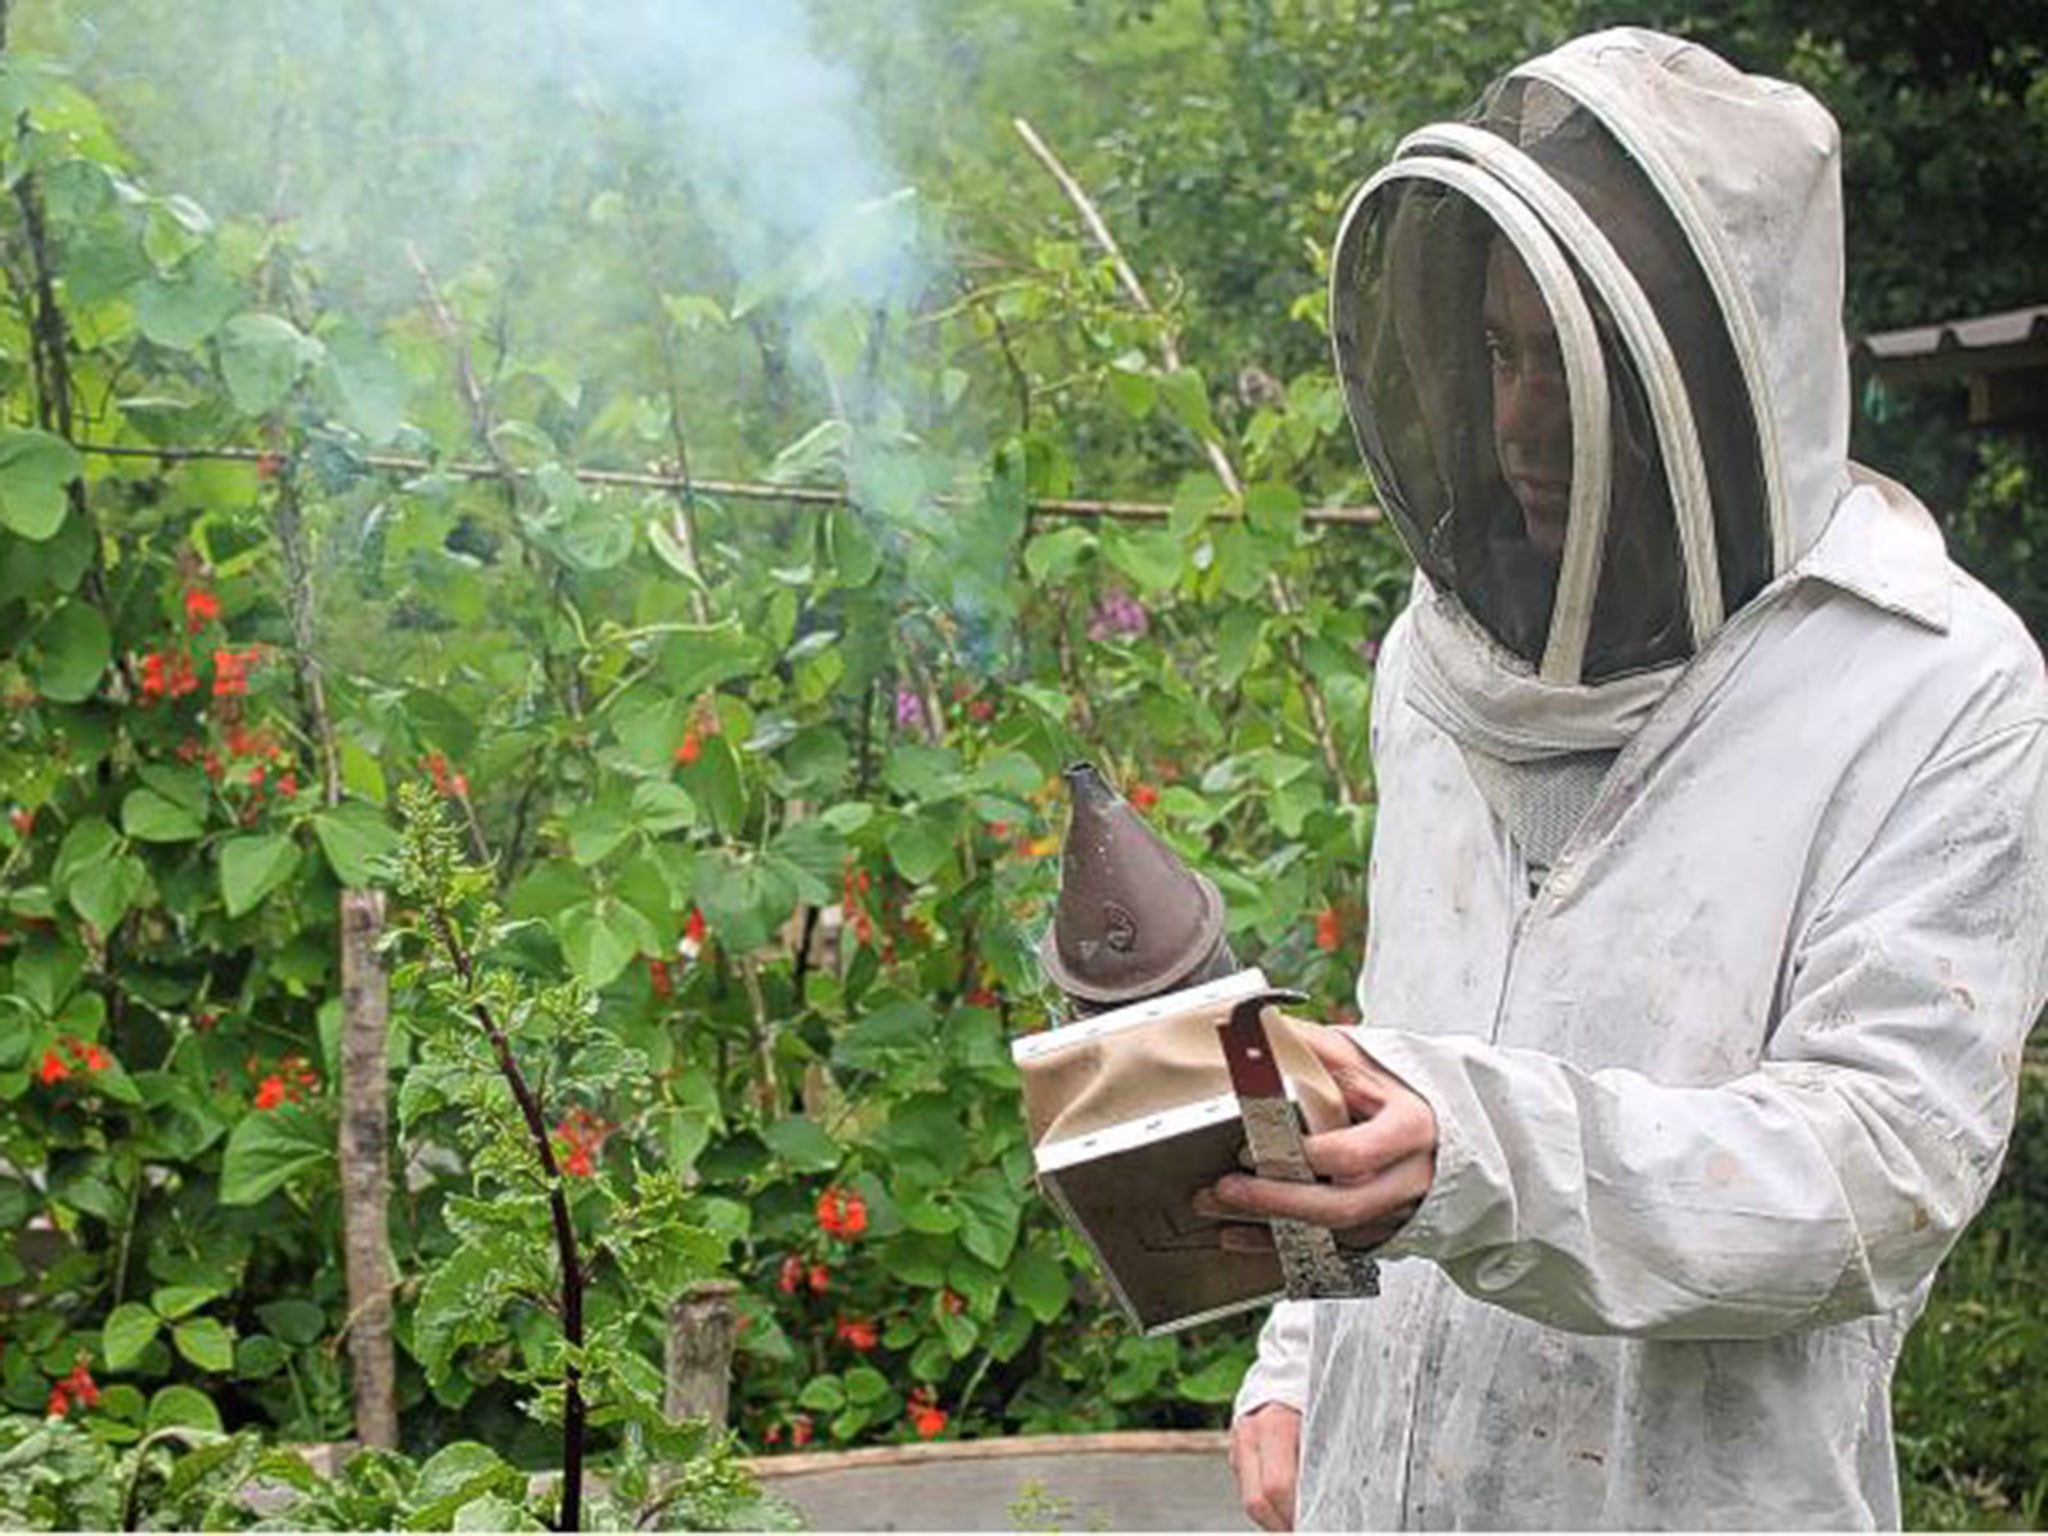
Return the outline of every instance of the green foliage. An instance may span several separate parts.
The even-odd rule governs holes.
[[[1894,1397],[1907,1529],[2040,1528],[2048,1509],[2048,1430],[2036,1408],[2034,1386],[2048,1367],[2048,1321],[2040,1312],[2037,1277],[2048,1258],[2048,1063],[2028,1062],[2011,1154],[1995,1195],[1948,1260],[1899,1362]]]
[[[253,1431],[230,1435],[211,1429],[157,1428],[126,1449],[70,1421],[0,1416],[0,1518],[10,1530],[544,1531],[551,1488],[510,1465],[490,1446],[454,1441],[420,1462],[389,1451],[359,1450],[332,1477],[318,1473],[295,1451],[269,1446]],[[658,1468],[637,1449],[625,1457],[585,1528],[600,1530],[797,1530],[791,1508],[762,1490],[727,1444],[718,1444],[680,1469]]]
[[[743,1287],[734,1420],[749,1448],[1220,1422],[1252,1345],[1245,1322],[1141,1341],[1115,1321],[1092,1261],[1034,1194],[1006,1042],[1047,1012],[1031,952],[1053,885],[1061,766],[1093,755],[1227,896],[1233,945],[1339,1013],[1350,993],[1373,813],[1365,737],[1375,644],[1405,596],[1408,567],[1387,531],[1314,523],[1303,509],[1366,495],[1321,334],[1320,253],[1344,193],[1415,123],[1460,109],[1494,68],[1581,25],[1583,6],[1497,11],[970,0],[940,28],[878,27],[865,0],[814,7],[823,44],[858,73],[918,190],[770,262],[730,239],[730,191],[680,174],[674,100],[627,110],[531,43],[521,6],[479,7],[460,48],[433,49],[437,13],[53,1],[16,17],[15,42],[97,40],[76,68],[15,52],[2,75],[11,184],[41,196],[46,240],[0,223],[0,802],[0,1145],[7,1250],[0,1402],[29,1415],[76,1369],[98,1374],[97,1403],[47,1423],[5,1419],[2,1524],[110,1524],[109,1491],[135,1485],[154,1522],[232,1525],[252,1467],[286,1478],[293,1526],[525,1525],[553,1504],[520,1478],[553,1463],[566,1377],[580,1373],[610,1494],[589,1521],[757,1527],[774,1522],[723,1449],[659,1413],[662,1308],[721,1262]],[[331,1481],[276,1470],[261,1444],[349,1433],[336,1159],[337,898],[399,857],[413,906],[394,993],[399,1391],[410,1456],[367,1454]],[[1964,85],[1897,99],[1913,70],[1873,13],[1793,25],[1759,4],[1714,35],[1817,84],[1849,127],[1856,316],[1928,319],[1962,264],[1917,240],[1991,241],[1983,179],[2025,136],[1973,131],[1947,143],[1967,219],[1908,218],[1916,151],[1944,115],[1982,126]],[[1964,1245],[1899,1378],[1910,1496],[1925,1519],[2040,1508],[2022,1422],[2034,1336],[2018,1322],[2040,1243],[2007,1227],[2008,1195]],[[2037,608],[2038,456],[2012,442],[1949,470],[1966,560]],[[1004,125],[1021,101],[1099,198],[1161,309],[1144,314]],[[634,473],[687,454],[696,472],[853,488],[846,508],[576,479],[571,465]],[[566,1196],[591,1272],[585,1347],[565,1344],[549,1199]],[[1030,515],[1028,499],[1102,493],[1170,503],[1151,524]],[[485,1009],[534,1089],[557,1171],[542,1166],[477,1010]],[[903,228],[901,305],[858,291],[860,240]],[[68,324],[68,391],[34,330],[42,270]],[[2033,39],[1985,54],[1994,117]],[[85,87],[97,84],[152,156],[139,165]],[[509,68],[530,90],[474,91],[469,68]],[[1201,440],[1214,439],[1248,489],[1228,494]],[[153,456],[227,444],[239,461]],[[1946,456],[1954,423],[1917,423]]]

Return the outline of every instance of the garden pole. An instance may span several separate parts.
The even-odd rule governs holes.
[[[1087,191],[1026,119],[1013,118],[1013,126],[1032,154],[1060,186],[1107,257],[1133,306],[1157,325],[1161,356],[1168,374],[1179,374],[1184,367],[1173,326],[1151,299]],[[1281,645],[1295,673],[1327,771],[1345,804],[1360,804],[1364,797],[1345,770],[1322,689],[1305,662],[1298,634],[1289,628],[1281,633]],[[1224,445],[1214,437],[1202,437],[1202,448],[1222,486],[1244,515],[1245,486]],[[1277,571],[1268,571],[1268,589],[1276,611],[1285,618],[1296,614],[1300,605]]]
[[[378,948],[384,925],[384,898],[380,891],[350,889],[340,894],[343,1022],[340,1055],[342,1110],[339,1148],[346,1274],[350,1313],[346,1332],[351,1365],[356,1436],[365,1445],[393,1448],[398,1444],[388,1222],[388,985]]]
[[[666,1342],[664,1411],[669,1419],[698,1418],[706,1420],[714,1432],[725,1427],[728,1417],[731,1364],[738,1333],[738,1318],[734,1303],[739,1287],[732,1281],[714,1280],[696,1284],[671,1304]]]

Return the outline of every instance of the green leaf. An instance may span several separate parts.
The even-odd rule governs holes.
[[[218,1319],[202,1316],[177,1323],[173,1330],[173,1338],[178,1352],[194,1365],[207,1372],[225,1372],[232,1369],[234,1352],[232,1337]]]
[[[238,1375],[248,1380],[259,1380],[275,1374],[285,1366],[289,1359],[289,1351],[275,1338],[267,1334],[256,1334],[239,1340],[236,1347],[235,1370]]]
[[[958,755],[950,749],[905,742],[895,747],[885,761],[883,771],[884,780],[908,799],[935,802],[953,797],[964,789]]]
[[[222,1431],[222,1423],[214,1404],[205,1394],[186,1386],[168,1386],[159,1390],[151,1399],[145,1426],[151,1430],[170,1428],[192,1428],[218,1433]]]
[[[96,607],[81,599],[70,599],[61,604],[34,637],[27,659],[28,675],[42,694],[58,702],[77,703],[92,697],[111,658],[111,639],[105,619]]]
[[[110,934],[147,886],[147,872],[139,859],[125,852],[111,852],[107,857],[86,864],[69,874],[65,880],[65,895],[72,908],[102,934]]]
[[[579,809],[569,820],[568,827],[571,854],[577,864],[587,868],[602,861],[632,834],[634,828],[626,816],[610,806],[594,805]]]
[[[869,1366],[857,1366],[846,1372],[844,1379],[846,1395],[850,1402],[860,1405],[871,1405],[888,1396],[891,1390],[889,1381],[882,1373]]]
[[[634,790],[631,813],[633,821],[646,833],[659,834],[687,829],[696,822],[696,805],[682,786],[663,780],[655,779],[641,782]]]
[[[294,1179],[332,1163],[335,1156],[331,1128],[324,1117],[303,1106],[282,1106],[272,1110],[250,1112],[237,1124],[230,1135],[223,1157],[219,1198],[223,1205],[247,1205],[259,1202]]]
[[[701,574],[696,570],[687,547],[667,522],[655,518],[644,525],[650,546],[665,565],[678,576],[700,587],[704,585]]]
[[[406,1530],[448,1530],[466,1506],[489,1499],[498,1504],[517,1499],[524,1491],[526,1479],[488,1447],[475,1442],[456,1442],[440,1449],[423,1464],[402,1522]]]
[[[160,1317],[169,1320],[181,1318],[197,1310],[224,1293],[218,1286],[174,1285],[159,1288],[152,1294],[151,1305]]]
[[[1206,1404],[1225,1404],[1233,1400],[1242,1382],[1248,1362],[1240,1353],[1223,1353],[1199,1370],[1180,1377],[1178,1384],[1179,1394],[1185,1400]]]
[[[373,445],[381,445],[394,436],[403,424],[408,391],[405,375],[389,351],[375,337],[352,325],[326,338],[329,372],[340,419]]]
[[[1206,386],[1200,374],[1192,367],[1183,367],[1173,372],[1161,375],[1159,381],[1160,392],[1169,410],[1180,423],[1199,438],[1212,441],[1219,436],[1210,412]]]
[[[279,406],[306,366],[323,350],[283,317],[261,313],[243,313],[228,321],[221,331],[219,343],[221,370],[236,406],[249,415],[263,414]]]
[[[1027,1249],[1017,1255],[1008,1270],[1007,1281],[1012,1295],[1041,1323],[1052,1323],[1062,1314],[1071,1299],[1071,1283],[1067,1272],[1057,1260],[1037,1249]]]
[[[837,1167],[841,1156],[840,1146],[814,1120],[803,1116],[789,1116],[775,1122],[762,1131],[763,1138],[792,1172],[821,1172]]]
[[[1141,588],[1150,593],[1160,593],[1172,588],[1179,579],[1183,565],[1183,549],[1179,539],[1169,530],[1152,529],[1133,533],[1117,533],[1107,540],[1106,553],[1111,562]]]
[[[824,906],[834,899],[846,854],[844,839],[833,827],[821,819],[808,819],[785,827],[771,843],[771,852],[785,867],[802,900]]]
[[[825,791],[838,790],[846,774],[851,760],[851,753],[843,733],[829,726],[817,725],[799,731],[781,751],[784,769],[796,784]]]
[[[1022,1213],[1022,1203],[1000,1171],[982,1168],[969,1176],[956,1191],[956,1206],[961,1216],[961,1240],[969,1253],[998,1270],[1006,1265],[1016,1241]]]
[[[1085,553],[1094,548],[1097,542],[1095,534],[1086,528],[1070,526],[1034,537],[1026,546],[1023,557],[1027,574],[1033,583],[1040,586],[1055,585],[1065,580],[1071,575]]]
[[[81,520],[66,519],[52,537],[38,544],[0,531],[0,544],[7,546],[0,556],[0,605],[27,599],[41,600],[74,592],[91,564],[97,535]]]
[[[102,1326],[102,1350],[108,1370],[117,1372],[129,1369],[139,1360],[158,1331],[161,1319],[148,1307],[131,1301],[114,1308]]]
[[[261,1306],[256,1310],[263,1325],[285,1343],[298,1347],[310,1346],[321,1338],[326,1328],[325,1313],[317,1304],[298,1298],[287,1297]]]
[[[1291,487],[1283,484],[1263,483],[1252,487],[1245,494],[1245,514],[1254,532],[1265,537],[1293,537],[1301,523],[1303,512],[1302,497]]]
[[[240,296],[234,282],[213,263],[195,256],[174,275],[147,279],[137,284],[132,294],[137,326],[151,342],[178,350],[192,351],[212,335],[233,310]]]
[[[0,428],[0,525],[38,543],[52,537],[63,523],[69,506],[65,486],[83,472],[78,453],[61,438],[37,430]]]
[[[631,555],[637,530],[634,520],[601,496],[591,496],[569,511],[561,536],[561,548],[568,560],[578,568],[588,572],[601,572],[619,566]]]
[[[380,813],[367,805],[347,804],[317,813],[313,819],[314,833],[337,879],[346,887],[363,888],[376,883],[377,861],[394,853],[399,838]]]
[[[828,553],[840,584],[849,588],[861,588],[872,582],[880,569],[881,553],[867,527],[865,515],[854,507],[834,508],[828,515],[826,536]]]
[[[123,829],[129,836],[145,842],[172,843],[195,840],[203,834],[203,821],[193,811],[149,789],[135,789],[124,798],[121,811]]]
[[[1235,688],[1254,659],[1263,630],[1264,616],[1259,610],[1243,607],[1232,607],[1224,613],[1218,632],[1215,657],[1218,681],[1224,688]]]
[[[932,878],[947,862],[953,850],[953,831],[950,817],[930,812],[922,814],[910,813],[899,818],[896,830],[888,845],[891,860],[907,880],[918,885]]]
[[[291,837],[282,833],[234,837],[221,846],[219,862],[220,886],[229,917],[237,917],[249,911],[292,876],[298,864],[299,852]]]
[[[798,1405],[814,1412],[834,1412],[843,1406],[846,1400],[845,1386],[837,1376],[826,1374],[810,1378],[798,1395]]]
[[[620,975],[637,954],[658,952],[661,940],[645,916],[626,903],[609,895],[564,910],[554,921],[553,927],[565,957],[579,978],[593,990],[600,990]]]
[[[1204,522],[1227,504],[1228,495],[1220,480],[1212,472],[1202,471],[1185,476],[1176,487],[1168,526],[1173,534],[1183,540],[1200,528]]]
[[[1123,412],[1134,419],[1141,419],[1150,413],[1158,397],[1158,382],[1147,372],[1120,366],[1112,366],[1107,375],[1106,381],[1111,398]]]
[[[509,1249],[519,1240],[506,1234],[491,1234],[465,1243],[432,1269],[420,1293],[415,1314],[411,1351],[432,1383],[444,1380],[456,1351],[467,1344],[490,1342],[504,1333],[497,1312],[521,1281],[522,1273]]]
[[[735,754],[722,733],[702,740],[698,761],[683,771],[685,780],[694,797],[710,814],[716,828],[728,838],[742,831],[748,802],[741,767]]]

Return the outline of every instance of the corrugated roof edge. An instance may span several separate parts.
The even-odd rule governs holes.
[[[2036,305],[1988,315],[1870,334],[1853,343],[1854,354],[1886,360],[1926,356],[1944,352],[1977,351],[2008,347],[2035,341],[2048,341],[2048,305]]]

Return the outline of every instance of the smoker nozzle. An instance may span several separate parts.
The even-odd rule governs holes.
[[[1216,978],[1238,969],[1224,934],[1224,903],[1214,883],[1187,867],[1089,762],[1077,762],[1064,771],[1070,799],[1070,820],[1062,850],[1060,887],[1054,919],[1038,946],[1043,969],[1080,1013],[1099,1012]]]

